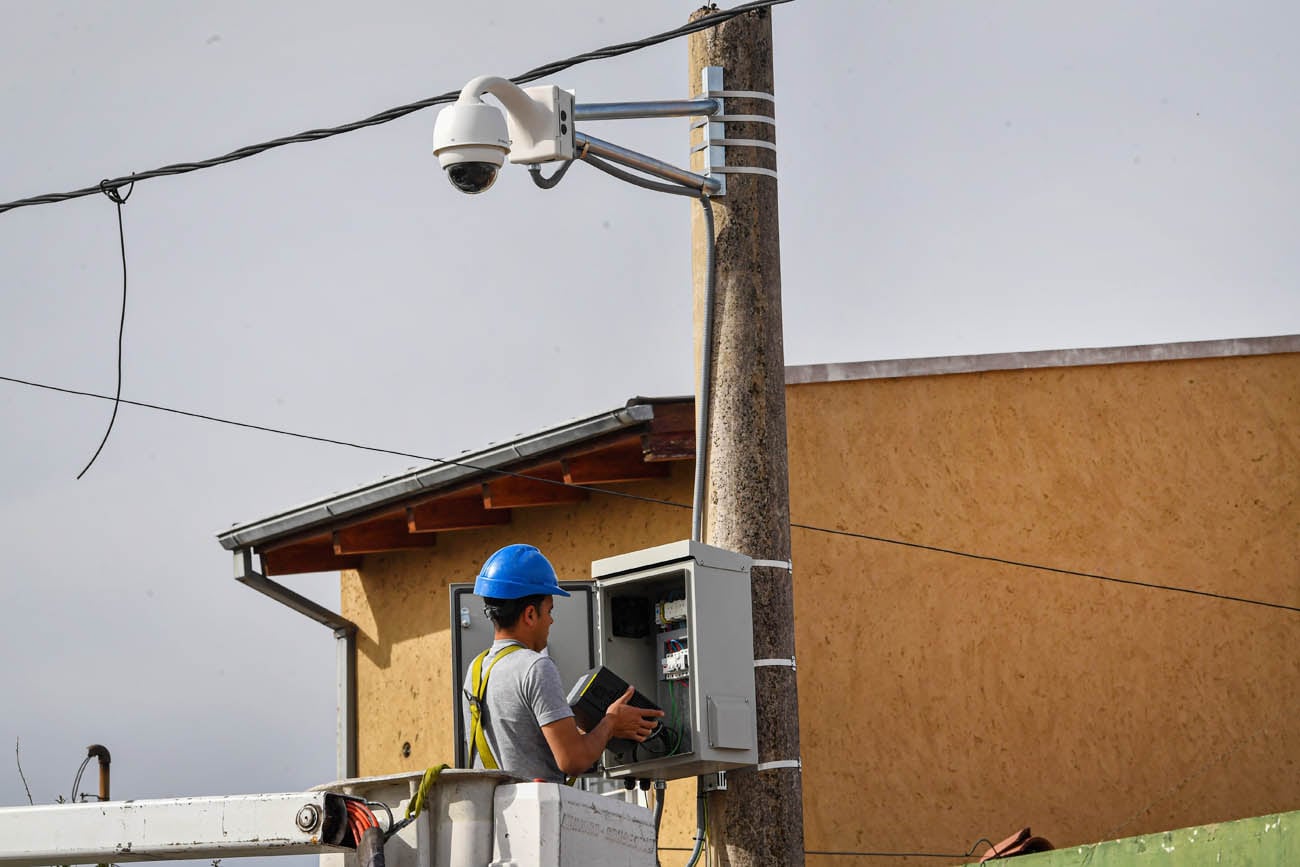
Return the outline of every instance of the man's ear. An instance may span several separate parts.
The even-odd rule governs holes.
[[[540,613],[536,605],[531,604],[525,607],[521,614],[521,618],[527,626],[531,626],[537,622],[540,617]]]

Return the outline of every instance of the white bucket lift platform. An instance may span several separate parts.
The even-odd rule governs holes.
[[[38,867],[44,865],[321,854],[322,867],[355,867],[357,859],[338,826],[344,795],[384,803],[399,822],[424,775],[417,773],[341,781],[306,792],[0,808],[0,867]],[[551,783],[524,783],[496,771],[446,770],[430,793],[428,806],[414,822],[397,832],[384,847],[386,867],[549,867],[595,863],[617,867],[655,867],[656,845],[651,811],[618,799]]]

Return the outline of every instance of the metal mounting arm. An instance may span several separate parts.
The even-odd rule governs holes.
[[[4,867],[36,867],[44,865],[312,854],[346,850],[340,844],[346,822],[340,796],[327,791],[50,805],[0,809],[0,864]]]
[[[716,194],[722,189],[722,185],[718,179],[701,175],[649,156],[582,133],[576,133],[575,140],[580,158],[587,153],[610,160],[648,174],[712,194]]]

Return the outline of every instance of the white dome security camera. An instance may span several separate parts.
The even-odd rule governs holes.
[[[439,113],[436,119],[433,138],[433,151],[454,187],[470,195],[480,193],[490,188],[495,181],[510,149],[506,120],[499,109],[485,103],[476,95],[467,100],[463,94],[459,100]]]
[[[513,162],[528,164],[572,159],[574,154],[573,95],[554,86],[523,89],[506,79],[494,76],[480,76],[464,86],[456,102],[441,111],[436,119],[433,137],[433,151],[454,187],[467,194],[481,193],[491,187],[507,157]],[[506,112],[482,101],[481,95],[489,92],[500,100]]]

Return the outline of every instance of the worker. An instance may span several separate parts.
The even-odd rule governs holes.
[[[590,770],[613,737],[643,742],[654,730],[664,711],[639,708],[628,704],[634,693],[633,686],[610,705],[601,721],[589,731],[581,731],[568,704],[559,671],[545,651],[553,618],[554,595],[571,596],[559,586],[554,568],[536,547],[513,543],[489,556],[476,580],[473,592],[485,600],[485,612],[494,624],[494,644],[476,659],[465,676],[467,750],[474,768],[498,768],[523,779],[559,782]]]

